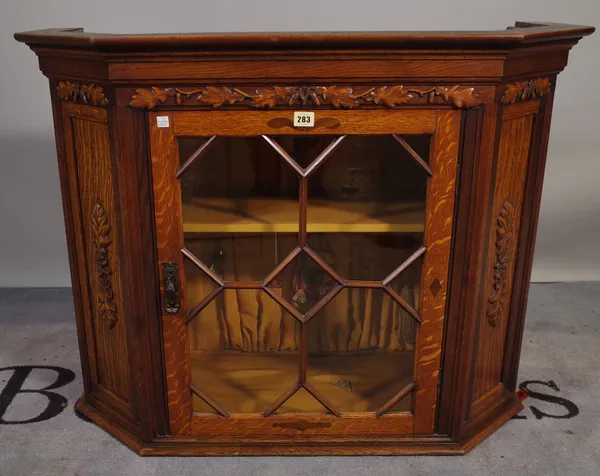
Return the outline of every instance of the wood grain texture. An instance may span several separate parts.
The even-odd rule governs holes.
[[[90,351],[92,383],[95,392],[106,397],[107,401],[125,413],[130,413],[131,387],[129,378],[127,338],[125,324],[116,319],[116,310],[121,307],[121,277],[118,257],[119,243],[113,240],[108,247],[105,234],[103,238],[98,233],[98,225],[103,222],[103,231],[114,226],[115,214],[114,195],[115,191],[106,121],[106,112],[100,109],[89,111],[90,107],[63,103],[62,114],[71,118],[64,122],[67,159],[71,189],[71,202],[74,207],[74,227],[76,231],[76,245],[81,284],[83,309],[88,347]],[[97,267],[104,260],[113,264],[109,275]],[[98,205],[102,211],[100,219],[94,212],[99,210]],[[107,278],[110,285],[110,292],[107,292]],[[111,327],[107,326],[106,319]]]
[[[502,121],[510,120],[529,115],[534,115],[538,113],[540,105],[540,100],[531,100],[527,101],[519,102],[503,107],[502,114]]]
[[[90,367],[95,368],[95,359],[93,355],[93,342],[88,344],[89,340],[86,336],[86,316],[82,299],[82,293],[86,291],[82,286],[78,264],[77,256],[76,232],[74,214],[77,204],[71,202],[71,195],[72,189],[77,189],[76,184],[71,184],[69,178],[69,169],[67,159],[67,146],[65,138],[66,127],[63,126],[63,121],[69,122],[71,120],[67,113],[63,113],[62,105],[59,101],[53,100],[52,105],[55,138],[58,162],[58,168],[61,190],[62,202],[69,261],[69,265],[74,303],[75,319],[77,327],[78,346],[81,358],[82,379],[85,394],[89,394],[92,389],[92,371]],[[54,83],[50,81],[50,94],[52,98],[56,89]]]
[[[487,301],[480,318],[486,320],[485,324],[480,324],[477,354],[475,365],[472,400],[476,401],[487,393],[501,381],[509,305],[511,297],[515,255],[518,243],[516,239],[505,240],[503,235],[499,239],[498,231],[504,229],[512,236],[518,236],[530,147],[533,119],[530,115],[503,122],[501,127],[492,215],[494,222],[490,238],[487,270],[488,274],[485,281]],[[506,220],[507,201],[511,204],[510,225]],[[496,326],[488,326],[487,321],[491,317]],[[499,283],[498,272],[501,276]]]
[[[268,126],[270,121],[280,119],[292,119],[294,114],[290,111],[243,111],[244,122],[241,128],[238,121],[240,112],[232,111],[214,111],[206,112],[200,116],[201,112],[178,112],[172,113],[172,128],[175,135],[200,135],[204,136],[221,135],[252,136],[266,134],[270,136],[279,135],[302,135],[323,134],[332,135],[355,134],[367,135],[372,134],[431,134],[436,130],[437,110],[413,110],[379,110],[349,111],[335,110],[317,111],[315,115],[315,122],[322,117],[339,121],[341,126],[335,129],[317,126],[303,130],[287,124],[283,127],[272,129]]]
[[[149,117],[150,127],[150,144],[153,176],[155,221],[158,259],[159,263],[182,260],[183,236],[180,192],[176,177],[179,165],[178,160],[178,147],[171,128],[156,128],[156,113],[151,113]],[[187,306],[182,306],[178,315],[163,313],[163,333],[165,360],[165,370],[170,431],[174,435],[190,434],[191,403],[189,361],[186,326],[184,318]],[[180,292],[185,303],[185,285],[182,284]],[[185,283],[180,266],[180,283]],[[161,297],[164,292],[162,278],[160,284]]]
[[[144,117],[130,108],[113,105],[108,111],[108,122],[115,168],[113,176],[119,190],[118,199],[120,214],[120,237],[123,241],[120,257],[122,282],[140,284],[128,287],[127,298],[122,304],[121,313],[126,325],[129,350],[129,365],[131,378],[133,421],[125,428],[138,438],[148,441],[156,434],[166,434],[166,414],[161,316],[158,295],[158,267],[156,263],[156,248],[151,175],[151,163],[147,154],[147,132]]]
[[[351,61],[337,58],[331,59],[314,58],[308,62],[291,57],[274,69],[272,61],[262,58],[254,58],[252,62],[229,62],[217,57],[211,62],[199,61],[188,61],[158,60],[143,62],[122,62],[110,63],[108,74],[111,80],[127,82],[159,79],[164,86],[164,81],[191,82],[201,78],[205,81],[215,81],[224,82],[238,77],[248,81],[263,82],[265,78],[279,82],[297,82],[299,78],[310,78],[314,81],[332,78],[332,73],[338,71],[333,77],[356,81],[369,76],[369,82],[377,81],[384,82],[403,80],[418,77],[426,82],[441,78],[445,80],[465,82],[468,80],[498,78],[502,75],[502,60],[498,58],[440,58],[427,55],[423,57],[397,58],[384,57],[376,58],[356,58]]]
[[[454,232],[448,295],[448,302],[442,361],[442,370],[436,429],[436,433],[451,435],[457,439],[456,428],[460,428],[462,421],[462,408],[464,408],[464,379],[466,372],[460,371],[470,350],[468,305],[471,295],[468,290],[472,255],[476,255],[476,242],[474,234],[468,231],[475,229],[474,204],[478,185],[484,182],[475,180],[479,164],[476,160],[484,138],[483,129],[486,107],[467,111],[463,118],[463,128],[460,141],[459,174],[457,178],[457,201],[455,205],[455,214]]]
[[[433,174],[428,183],[425,241],[426,250],[420,289],[422,290],[420,307],[421,323],[418,331],[415,370],[417,388],[415,396],[415,434],[428,434],[434,430],[442,349],[442,336],[444,325],[449,268],[450,249],[452,234],[452,221],[454,206],[461,116],[459,111],[439,111],[438,126],[432,141],[430,164]],[[434,295],[430,289],[434,280],[438,280],[441,285],[441,290]]]
[[[260,414],[239,414],[231,414],[226,418],[205,414],[201,416],[197,414],[191,419],[192,435],[199,437],[224,438],[235,439],[268,435],[283,441],[287,440],[291,442],[297,440],[297,436],[322,438],[327,435],[335,437],[339,435],[355,436],[360,435],[412,435],[414,431],[414,420],[413,415],[406,413],[390,413],[378,417],[373,413],[347,413],[339,415],[306,413],[307,414],[281,414],[275,413],[263,418]],[[301,421],[306,425],[302,430],[293,428]]]
[[[300,434],[285,442],[280,436],[275,439],[266,438],[244,439],[235,442],[214,438],[209,442],[200,437],[159,437],[150,442],[145,443],[138,440],[80,398],[76,405],[76,410],[113,435],[120,441],[142,456],[190,456],[229,455],[233,456],[248,455],[303,455],[307,456],[356,455],[463,455],[492,433],[522,409],[522,404],[514,401],[504,407],[482,427],[467,438],[456,443],[448,438],[438,436],[426,437],[391,437],[341,438],[334,439],[326,435],[322,441],[306,441]]]
[[[506,392],[506,388],[502,383],[498,383],[497,385],[490,390],[484,395],[472,403],[470,415],[470,419],[476,419],[479,414],[488,410],[492,406],[497,403],[500,399]]]
[[[399,49],[428,48],[450,50],[460,47],[468,49],[515,47],[538,43],[583,37],[592,34],[595,29],[588,26],[543,22],[515,22],[515,26],[502,30],[478,31],[465,31],[385,32],[300,32],[280,33],[272,32],[242,33],[134,34],[119,34],[85,33],[82,28],[54,28],[15,33],[14,38],[30,45],[77,46],[83,49],[133,51],[143,52],[154,49],[159,50],[169,49],[224,50],[235,51],[241,48],[279,50],[315,48],[320,49]]]

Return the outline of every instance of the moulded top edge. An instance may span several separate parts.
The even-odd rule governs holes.
[[[580,38],[594,32],[594,27],[564,24],[532,22],[516,22],[514,27],[509,27],[505,30],[490,31],[406,32],[329,32],[251,33],[127,34],[109,34],[87,33],[81,28],[57,29],[47,29],[16,33],[15,40],[32,45],[40,45],[73,48],[83,48],[104,51],[121,51],[125,52],[167,50],[233,50],[256,49],[272,50],[293,49],[410,49],[419,48],[452,49],[482,49],[511,48],[544,42]]]

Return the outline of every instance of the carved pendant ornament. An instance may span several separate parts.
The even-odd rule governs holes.
[[[57,86],[57,95],[60,99],[74,102],[75,103],[82,103],[87,105],[100,106],[104,107],[108,105],[108,101],[103,92],[103,88],[93,84],[77,83],[73,83],[69,81],[60,81]]]
[[[482,103],[472,87],[462,87],[458,85],[450,87],[437,86],[423,89],[407,88],[401,85],[393,86],[364,87],[339,86],[276,86],[260,87],[255,89],[215,86],[208,86],[194,89],[157,87],[138,89],[128,105],[137,108],[151,109],[160,104],[193,105],[209,106],[214,108],[235,104],[264,109],[291,106],[303,106],[313,108],[326,105],[339,109],[354,109],[363,106],[379,106],[392,108],[406,104],[449,104],[457,108],[470,108]]]
[[[496,251],[496,263],[494,266],[494,278],[493,289],[488,299],[487,319],[489,324],[494,328],[498,325],[504,313],[505,305],[506,278],[506,273],[511,257],[509,256],[514,238],[515,207],[508,201],[505,201],[501,209],[497,220],[495,249]]]
[[[106,321],[109,329],[113,328],[118,320],[117,315],[117,309],[111,279],[112,272],[110,266],[108,255],[108,248],[112,242],[111,233],[111,227],[106,213],[99,202],[93,208],[91,220],[92,224],[93,241],[95,249],[95,254],[97,278],[97,306],[98,316],[102,319]]]
[[[505,92],[502,98],[502,102],[505,104],[510,104],[514,103],[518,100],[527,100],[546,95],[550,93],[552,85],[548,78],[540,78],[538,79],[525,81],[507,85]]]

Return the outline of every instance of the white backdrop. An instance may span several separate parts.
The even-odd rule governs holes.
[[[0,287],[69,286],[70,282],[47,81],[38,70],[36,57],[26,46],[13,40],[14,31],[59,27],[84,27],[86,31],[116,33],[232,31],[444,30],[502,29],[516,20],[560,22],[600,26],[600,0],[456,0],[423,0],[410,2],[394,0],[308,0],[289,2],[281,0],[215,0],[211,1],[177,0],[0,0]],[[599,32],[583,41],[571,51],[569,67],[559,76],[538,234],[533,277],[537,281],[600,280],[600,127],[597,117],[600,110],[600,95],[597,83],[600,77],[600,36]]]

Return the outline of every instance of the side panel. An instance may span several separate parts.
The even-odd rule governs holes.
[[[472,374],[469,419],[497,403],[506,390],[503,380],[504,353],[507,340],[507,331],[510,319],[510,305],[513,294],[513,284],[524,200],[526,180],[529,172],[529,161],[534,131],[534,125],[539,106],[539,101],[529,101],[508,106],[503,109],[499,129],[499,141],[496,165],[494,174],[495,182],[492,204],[486,263],[482,279],[483,287],[476,326],[475,354]]]
[[[78,282],[75,291],[81,304],[80,310],[85,334],[86,347],[81,351],[87,353],[82,357],[89,367],[89,394],[128,418],[133,418],[131,403],[132,393],[130,381],[126,323],[122,313],[123,307],[121,275],[119,258],[120,250],[117,215],[115,208],[115,187],[112,170],[107,113],[105,109],[73,104],[64,102],[61,109],[75,248]]]

